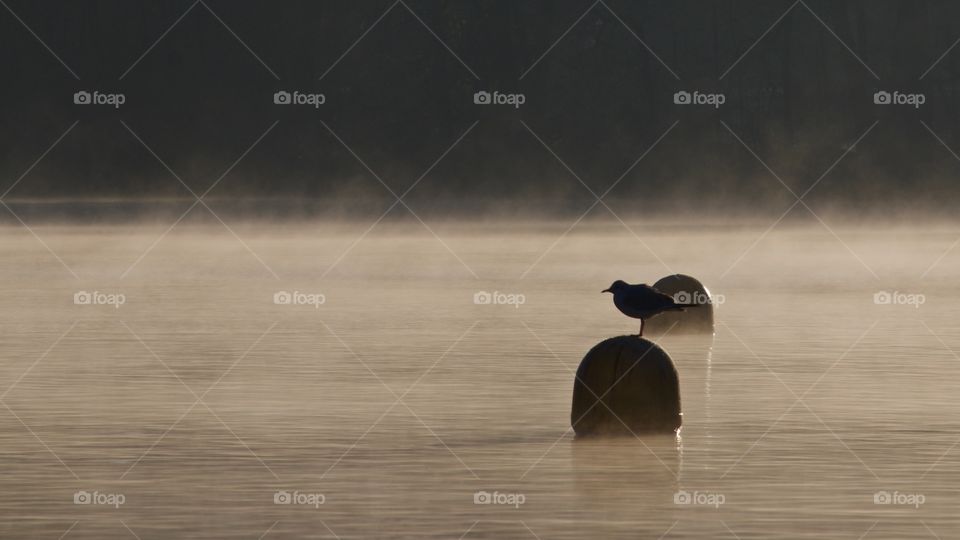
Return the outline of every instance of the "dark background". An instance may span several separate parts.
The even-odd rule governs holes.
[[[416,212],[438,216],[580,214],[595,200],[588,190],[523,126],[525,122],[594,191],[602,193],[675,122],[677,126],[611,191],[607,203],[621,215],[654,216],[679,213],[778,215],[796,199],[724,128],[723,121],[798,194],[814,183],[875,121],[880,123],[803,199],[819,213],[835,211],[855,216],[951,215],[960,189],[960,164],[932,133],[959,152],[960,46],[939,59],[960,37],[960,4],[955,2],[865,1],[622,1],[419,1],[259,2],[218,0],[158,2],[5,0],[0,12],[0,189],[7,190],[75,120],[79,123],[3,199],[33,216],[67,199],[94,201],[83,213],[110,213],[120,199],[145,199],[132,213],[157,212],[170,197],[191,203],[193,196],[122,126],[124,121],[193,190],[201,194],[275,122],[279,122],[208,195],[246,215],[338,215],[378,213],[395,199],[322,124],[326,123],[393,190],[401,194],[476,121],[477,125],[404,199]],[[273,105],[274,91],[324,92],[328,102],[319,108]],[[724,92],[727,102],[718,109],[673,104],[674,91]],[[124,92],[127,102],[120,108],[73,105],[74,91]],[[474,105],[473,92],[483,89],[525,93],[523,107]],[[924,92],[923,107],[873,105],[874,91]],[[392,4],[392,8],[340,62],[330,68]],[[520,80],[520,76],[570,28],[569,32]]]

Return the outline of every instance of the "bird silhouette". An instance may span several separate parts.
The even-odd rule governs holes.
[[[608,292],[613,294],[614,305],[626,316],[642,320],[638,336],[643,336],[644,321],[666,311],[681,311],[685,308],[698,306],[700,304],[679,304],[671,297],[646,284],[629,284],[621,280],[617,280],[608,288],[602,291],[604,293]]]

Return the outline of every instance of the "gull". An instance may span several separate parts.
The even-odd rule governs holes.
[[[688,307],[695,307],[699,304],[679,304],[671,297],[646,284],[629,284],[621,280],[617,280],[608,288],[600,292],[613,294],[614,305],[626,316],[642,320],[638,336],[642,336],[645,319],[651,318],[665,311],[680,311]]]

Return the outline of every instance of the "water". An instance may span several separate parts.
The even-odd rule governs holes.
[[[0,412],[0,538],[434,538],[952,538],[960,533],[956,509],[960,451],[958,310],[960,249],[939,259],[957,237],[949,228],[887,230],[821,227],[780,225],[754,245],[767,224],[736,229],[631,223],[642,242],[619,224],[581,224],[554,245],[567,223],[430,224],[443,243],[418,224],[381,224],[351,248],[368,224],[231,225],[243,243],[221,226],[183,223],[152,246],[167,225],[93,227],[37,226],[34,230],[63,264],[25,229],[10,226],[0,232],[4,253],[2,394]],[[678,364],[685,421],[680,435],[576,442],[568,428],[573,371],[588,348],[608,336],[635,332],[638,325],[618,314],[601,290],[616,278],[650,283],[672,271],[696,275],[723,298],[714,339],[666,335],[660,342]],[[74,292],[123,293],[121,307],[73,304]],[[275,305],[278,290],[326,295],[323,305]],[[474,305],[474,292],[524,294],[523,305]],[[876,305],[875,292],[925,294],[923,305]],[[73,504],[78,491],[124,497],[122,506]],[[473,504],[477,491],[494,492],[513,504]],[[292,494],[320,505],[273,503],[278,491]],[[874,504],[877,492],[888,492],[899,504]],[[704,504],[675,504],[684,493]]]

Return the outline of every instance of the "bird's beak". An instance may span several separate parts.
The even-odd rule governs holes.
[[[608,288],[609,289],[605,289],[601,291],[601,293],[605,293],[610,292],[612,291]]]

